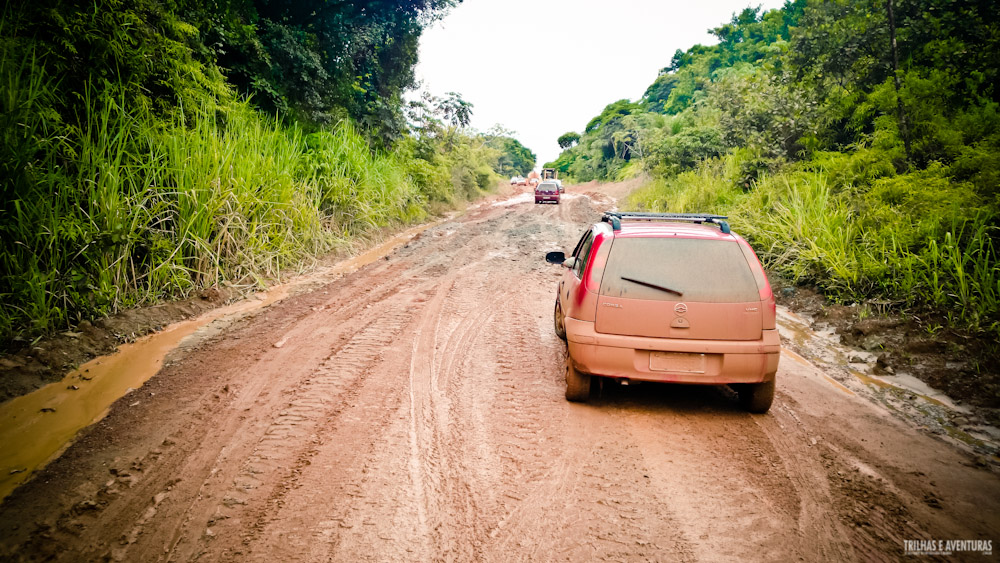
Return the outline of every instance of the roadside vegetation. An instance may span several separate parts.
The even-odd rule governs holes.
[[[113,1],[96,4],[66,0],[10,3],[0,17],[0,342],[23,341],[119,311],[219,285],[252,287],[297,269],[319,255],[390,226],[415,222],[493,189],[502,175],[529,172],[535,157],[502,129],[482,134],[468,129],[473,106],[455,93],[405,103],[402,93],[412,85],[419,33],[455,1],[419,0],[380,4],[366,2],[222,3],[210,9],[198,2]]]
[[[870,0],[854,2],[795,0],[767,13],[749,7],[713,31],[719,44],[678,51],[638,101],[622,100],[610,104],[579,133],[569,132],[558,139],[564,150],[552,165],[577,181],[610,180],[646,175],[650,180],[623,204],[628,209],[675,212],[714,212],[730,215],[737,230],[749,238],[768,268],[797,282],[813,284],[834,300],[878,304],[878,308],[937,314],[951,326],[1000,342],[1000,231],[996,225],[1000,210],[1000,58],[1000,15],[990,3],[928,0]]]

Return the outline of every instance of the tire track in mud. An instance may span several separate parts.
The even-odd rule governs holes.
[[[498,429],[511,426],[507,419],[498,424],[489,409],[505,400],[498,397],[497,388],[509,380],[494,358],[485,356],[481,351],[492,345],[495,334],[524,334],[524,315],[514,315],[514,321],[496,312],[518,307],[520,300],[504,302],[496,297],[505,295],[505,287],[522,287],[522,266],[506,244],[482,244],[472,240],[469,246],[480,259],[456,272],[457,282],[448,288],[439,308],[429,308],[417,336],[425,345],[413,349],[421,365],[415,372],[423,375],[413,380],[414,403],[419,407],[415,413],[413,430],[419,438],[419,478],[429,490],[426,512],[434,551],[427,557],[448,560],[485,560],[484,545],[499,513],[498,498],[505,485],[496,468],[500,460],[496,446]],[[524,219],[505,217],[484,222],[489,230],[505,232],[517,226]],[[506,263],[504,277],[492,276],[483,263],[492,261]],[[526,357],[521,349],[510,349],[506,352],[514,357]]]
[[[447,431],[451,416],[449,398],[439,387],[441,367],[438,354],[447,354],[452,350],[446,345],[442,351],[438,343],[442,313],[454,292],[456,275],[451,277],[439,286],[414,329],[408,376],[408,422],[407,435],[409,447],[408,466],[409,485],[416,503],[418,536],[423,540],[414,552],[418,559],[429,559],[435,551],[448,553],[453,544],[442,538],[440,500],[448,494],[444,489],[448,484],[441,474],[448,470],[447,443],[444,450],[440,447],[441,433]]]
[[[564,418],[554,403],[560,386],[557,362],[539,356],[537,348],[528,344],[529,339],[537,336],[537,323],[518,310],[508,308],[497,312],[490,324],[514,329],[501,331],[499,339],[483,343],[489,357],[483,363],[495,366],[495,385],[487,405],[501,473],[500,517],[488,532],[490,540],[484,561],[501,561],[509,558],[511,553],[523,553],[526,544],[537,542],[539,548],[546,537],[553,537],[543,527],[563,528],[570,513],[552,505],[568,498],[565,490],[574,488],[576,475],[569,472],[567,461],[556,454],[561,437],[541,425],[541,421],[560,424]],[[548,452],[537,447],[541,444],[557,446]],[[523,554],[521,560],[533,558],[528,554]]]
[[[903,554],[903,541],[947,537],[989,537],[990,524],[1000,512],[987,510],[984,506],[996,504],[967,486],[972,483],[985,488],[996,486],[995,479],[985,479],[973,469],[975,465],[960,458],[952,448],[899,421],[891,412],[857,394],[847,394],[830,385],[826,373],[809,363],[786,362],[778,374],[785,383],[785,391],[779,394],[780,408],[772,410],[774,424],[760,425],[786,458],[787,473],[792,480],[814,496],[811,518],[820,530],[835,530],[848,551],[837,558],[861,561],[896,561]],[[950,517],[946,508],[973,508],[961,520]]]
[[[418,504],[416,527],[425,531],[414,535],[425,539],[415,546],[409,538],[398,538],[398,545],[387,545],[387,534],[370,534],[334,545],[329,556],[339,560],[354,559],[375,552],[385,559],[387,553],[405,553],[408,559],[481,560],[482,538],[493,511],[493,492],[498,484],[492,469],[491,429],[484,425],[477,406],[494,385],[491,364],[468,361],[494,331],[493,312],[506,305],[496,300],[503,286],[512,283],[509,277],[490,276],[497,269],[485,267],[488,262],[510,260],[505,245],[476,236],[464,241],[452,263],[458,264],[448,279],[441,282],[415,326],[408,375],[411,381],[406,428],[398,430],[397,440],[406,440],[408,451],[409,496]],[[509,217],[483,219],[482,228],[490,233],[512,223]],[[366,486],[364,498],[378,497],[385,494]],[[391,510],[380,519],[400,521],[398,510]],[[379,458],[372,462],[379,467],[392,466],[391,459]],[[386,482],[384,477],[370,482]],[[383,507],[386,502],[372,501]]]
[[[55,525],[39,522],[25,547],[61,558],[78,559],[59,546],[86,541],[85,559],[111,558],[119,560],[141,554],[143,559],[154,560],[164,557],[164,541],[160,533],[150,534],[150,529],[174,529],[175,525],[163,525],[184,515],[176,499],[194,497],[228,460],[238,457],[247,437],[273,409],[309,370],[317,351],[322,352],[323,343],[335,344],[342,329],[309,331],[310,322],[325,314],[324,307],[337,307],[339,299],[318,293],[319,306],[298,307],[292,302],[256,315],[257,321],[275,317],[272,323],[280,327],[293,327],[281,340],[289,340],[285,348],[261,355],[259,349],[271,349],[272,336],[254,334],[250,320],[242,321],[244,327],[235,327],[229,341],[266,341],[247,357],[223,366],[211,355],[198,351],[164,371],[173,372],[192,367],[206,371],[206,382],[219,379],[231,381],[225,385],[201,385],[200,395],[171,404],[170,393],[138,397],[134,405],[143,403],[160,404],[159,413],[147,416],[165,423],[154,430],[158,445],[151,449],[138,449],[109,461],[111,477],[104,485],[87,484],[85,498],[53,519]],[[395,278],[391,284],[377,284],[370,288],[376,297],[389,297],[406,285]],[[132,421],[121,422],[113,415],[95,427],[124,427],[116,433],[116,441],[122,439]],[[361,320],[373,312],[356,303],[336,308]],[[111,544],[98,540],[105,529],[125,529],[120,538]],[[242,378],[241,373],[252,370],[276,377]],[[130,412],[119,410],[116,414],[129,419]],[[214,421],[210,429],[205,428],[205,421]]]
[[[756,418],[739,410],[727,393],[715,393],[709,388],[665,389],[659,386],[652,393],[670,393],[675,396],[658,408],[638,410],[628,415],[628,424],[646,460],[659,496],[674,514],[698,559],[745,560],[776,560],[802,558],[806,560],[846,560],[851,552],[847,535],[833,523],[834,529],[829,531],[829,514],[817,514],[823,510],[825,480],[798,482],[788,479],[788,469],[796,467],[797,460],[789,457],[788,442],[774,443],[761,427],[774,423],[769,417]],[[789,534],[801,538],[790,552]],[[701,405],[689,406],[687,398],[696,399]]]
[[[318,430],[341,412],[343,406],[357,396],[357,389],[365,380],[373,363],[399,334],[413,315],[409,308],[395,307],[367,324],[315,369],[309,377],[288,395],[286,407],[279,411],[233,476],[223,471],[215,481],[219,483],[231,482],[231,486],[222,494],[222,498],[209,503],[210,508],[194,512],[200,516],[184,524],[185,532],[171,551],[171,560],[188,560],[198,553],[195,547],[201,544],[194,539],[239,535],[245,541],[252,541],[255,531],[265,524],[272,510],[281,504],[281,499],[316,452],[321,441]],[[214,483],[206,483],[206,488],[220,488]],[[238,531],[230,522],[240,524]]]
[[[797,510],[793,513],[796,535],[801,538],[810,538],[810,542],[803,545],[809,550],[805,557],[826,560],[852,560],[855,552],[850,533],[840,523],[830,517],[830,506],[835,493],[815,457],[810,455],[818,437],[810,435],[802,423],[802,419],[796,411],[795,401],[779,390],[771,417],[754,418],[755,425],[767,437],[781,463],[777,468],[787,480],[797,500]]]
[[[564,401],[561,362],[556,358],[542,359],[523,356],[547,368],[541,378],[534,381],[519,378],[526,373],[538,377],[537,373],[524,370],[525,364],[515,363],[500,371],[511,376],[498,401],[502,414],[497,418],[518,420],[504,438],[503,454],[512,467],[505,476],[504,517],[490,534],[496,539],[490,546],[488,561],[504,561],[513,559],[527,561],[557,558],[571,560],[692,560],[685,539],[677,534],[678,525],[664,504],[654,500],[648,479],[637,479],[635,474],[642,466],[642,460],[617,417],[609,418],[595,406],[569,404]],[[522,353],[527,351],[514,342],[513,348]]]
[[[823,427],[817,424],[805,425],[803,419],[811,417],[797,412],[798,404],[793,398],[781,395],[782,403],[774,414],[774,420],[761,420],[760,427],[781,450],[789,477],[804,500],[799,522],[799,534],[824,540],[816,554],[818,558],[865,561],[895,561],[904,539],[934,539],[930,533],[917,524],[914,516],[900,497],[907,495],[875,469],[836,443],[836,432],[809,432],[808,428]]]
[[[857,561],[896,561],[898,551],[906,539],[934,539],[934,535],[916,525],[913,516],[890,483],[875,472],[869,466],[828,442],[817,445],[833,496],[826,510],[835,514],[839,525],[849,531],[850,542]]]
[[[303,522],[299,540],[282,534],[280,544],[266,529],[247,546],[251,559],[264,552],[299,559],[315,560],[328,558],[364,560],[376,550],[382,559],[392,552],[399,558],[422,559],[418,554],[429,554],[427,538],[433,537],[435,527],[427,523],[442,513],[427,497],[440,498],[442,485],[453,481],[439,477],[444,461],[437,432],[449,426],[447,400],[440,397],[440,387],[447,384],[447,377],[441,378],[438,358],[449,354],[435,354],[441,322],[441,311],[456,291],[454,280],[461,276],[463,286],[474,292],[482,289],[468,286],[471,279],[486,280],[486,276],[475,271],[476,259],[486,245],[471,240],[453,246],[459,257],[452,256],[452,262],[465,264],[462,276],[452,273],[440,278],[426,278],[416,287],[423,292],[417,300],[423,303],[418,314],[386,353],[393,360],[372,366],[384,381],[414,379],[412,399],[400,394],[401,386],[395,386],[394,410],[385,417],[385,425],[371,430],[372,447],[365,451],[337,459],[324,454],[313,460],[314,465],[332,467],[340,477],[321,483],[314,471],[299,480],[303,487],[330,495],[331,499],[344,498],[343,490],[330,488],[328,482],[339,482],[349,493],[344,506],[352,502],[393,508],[385,513],[359,513],[355,510],[333,510],[318,522]],[[418,274],[440,275],[449,271],[436,260],[407,271],[414,277]],[[284,515],[311,501],[295,491],[278,513]],[[404,467],[397,460],[380,458],[382,452],[399,452],[403,443],[410,453]],[[362,391],[355,400],[357,408],[371,410],[369,401],[373,394]],[[410,484],[405,491],[398,491],[399,478],[405,475]],[[474,316],[459,323],[474,328]],[[389,473],[369,471],[371,467],[387,468]],[[382,387],[379,382],[368,382],[375,388]],[[448,309],[447,319],[454,318],[454,313]],[[387,519],[393,526],[382,525]],[[444,439],[446,450],[450,440]],[[310,536],[310,542],[300,540]]]
[[[475,394],[482,390],[478,385],[468,386],[470,374],[463,361],[477,346],[492,313],[501,304],[495,301],[497,280],[492,280],[477,261],[456,272],[455,281],[439,292],[438,307],[430,307],[415,337],[413,374],[411,397],[416,410],[426,415],[412,418],[414,438],[414,466],[420,469],[413,476],[430,488],[431,495],[425,497],[428,531],[433,552],[426,552],[427,557],[454,560],[474,560],[479,558],[478,538],[483,528],[481,523],[489,509],[480,492],[490,490],[491,485],[477,469],[490,462],[489,455],[480,446],[488,443],[488,438],[471,424],[467,390]],[[477,366],[484,371],[489,371],[489,366]]]
[[[143,474],[133,472],[131,487],[140,476],[148,491],[147,495],[133,495],[140,499],[154,499],[136,506],[119,506],[115,503],[93,528],[98,529],[108,521],[136,520],[137,524],[109,553],[116,559],[130,558],[140,554],[143,559],[164,558],[164,543],[175,548],[205,543],[213,538],[212,524],[224,521],[235,508],[244,506],[245,501],[237,496],[226,496],[221,500],[225,507],[215,508],[211,502],[202,500],[203,492],[219,486],[250,453],[255,441],[266,431],[274,432],[273,413],[310,376],[310,358],[328,342],[327,349],[338,346],[357,327],[342,324],[345,316],[362,324],[380,316],[382,308],[379,301],[355,300],[344,303],[335,294],[295,316],[293,324],[279,309],[277,326],[292,327],[277,342],[287,343],[284,348],[256,363],[252,369],[273,374],[274,378],[260,377],[237,383],[229,404],[219,402],[219,394],[213,393],[215,400],[205,400],[195,420],[218,419],[218,412],[229,412],[223,421],[216,420],[218,427],[227,431],[219,435],[198,426],[169,434],[166,444],[184,444],[192,442],[191,432],[199,433],[199,448],[188,453],[174,452],[169,465],[154,467],[161,450],[154,450],[150,456],[154,471]],[[409,280],[392,277],[390,283],[375,283],[363,291],[370,299],[389,299],[411,284]],[[170,540],[162,539],[163,530],[175,529]],[[172,502],[176,499],[195,497],[189,504]],[[184,475],[183,479],[167,479],[166,475]],[[174,526],[162,526],[163,521],[180,522]],[[149,534],[150,528],[156,528],[161,533]],[[143,514],[137,521],[130,513]],[[330,324],[321,321],[332,316]],[[310,352],[304,358],[299,352]],[[179,468],[176,461],[184,461]]]

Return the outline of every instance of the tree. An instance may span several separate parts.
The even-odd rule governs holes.
[[[900,79],[898,53],[896,34],[895,20],[893,8],[893,0],[887,0],[887,11],[889,27],[891,55],[894,84],[897,100],[897,115],[900,130],[904,143],[905,150],[908,161],[912,160],[912,154],[910,138],[908,131],[906,115],[902,99],[900,95]]]
[[[421,137],[433,137],[439,135],[444,128],[437,110],[437,98],[426,92],[422,92],[420,100],[408,101],[405,111],[410,130]]]
[[[663,113],[665,104],[669,98],[673,90],[677,87],[679,80],[677,74],[672,72],[668,73],[661,73],[647,89],[643,96],[643,102],[646,110]]]
[[[783,82],[771,73],[748,65],[730,69],[711,88],[708,103],[718,111],[719,120],[718,125],[723,140],[729,148],[750,147],[769,157],[779,157],[795,159],[802,147],[799,141],[804,135],[814,132],[820,120],[816,103],[808,91]]]
[[[640,107],[627,99],[622,99],[607,105],[599,116],[594,117],[587,125],[585,129],[585,133],[590,133],[597,130],[603,125],[623,116],[628,115]]]
[[[649,156],[654,163],[663,166],[668,170],[675,173],[693,168],[705,159],[715,157],[724,153],[726,148],[723,142],[721,134],[717,127],[702,127],[689,127],[675,135],[671,135],[661,139],[654,143]]]
[[[471,120],[473,104],[462,99],[461,94],[454,92],[448,92],[445,99],[438,99],[436,108],[440,113],[445,121],[450,122],[453,127],[459,128],[466,127],[470,124]]]
[[[420,100],[407,102],[405,112],[410,130],[422,137],[444,137],[449,148],[454,137],[460,129],[468,127],[471,121],[473,104],[464,100],[459,93],[449,91],[443,99],[425,92],[421,96]],[[445,123],[450,124],[446,129]]]
[[[557,140],[558,145],[563,149],[566,149],[571,147],[578,143],[580,139],[580,135],[575,132],[567,132],[560,136]]]
[[[490,140],[490,144],[501,151],[497,165],[495,168],[498,173],[505,176],[522,175],[526,175],[534,168],[536,161],[536,155],[514,138],[508,137],[496,137]]]
[[[240,93],[253,95],[254,102],[269,112],[280,111],[309,127],[331,123],[348,116],[361,125],[382,145],[391,145],[405,130],[402,93],[416,84],[413,69],[417,61],[419,37],[424,28],[460,0],[221,0],[206,3],[189,0],[176,0],[181,16],[195,28],[203,43],[199,51],[203,61],[217,62]]]

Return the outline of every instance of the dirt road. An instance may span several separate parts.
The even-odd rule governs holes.
[[[553,334],[551,313],[558,268],[544,263],[544,251],[568,248],[611,199],[570,188],[561,206],[535,206],[525,197],[485,205],[427,231],[404,248],[348,276],[260,311],[172,359],[157,377],[116,403],[107,417],[0,506],[0,557],[11,560],[116,561],[647,561],[894,561],[905,557],[904,540],[1000,540],[1000,482],[987,461],[923,431],[808,357],[808,350],[788,351],[782,359],[775,407],[765,416],[742,413],[728,388],[641,385],[609,388],[588,405],[570,404],[563,399],[563,344]],[[968,551],[955,556],[977,561],[990,558]]]

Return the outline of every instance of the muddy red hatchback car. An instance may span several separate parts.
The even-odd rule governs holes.
[[[567,341],[566,398],[572,401],[588,400],[593,378],[598,377],[618,380],[729,385],[736,391],[743,406],[751,412],[765,413],[772,404],[781,342],[775,324],[775,302],[767,277],[754,251],[743,238],[732,232],[723,215],[609,213],[584,233],[569,258],[562,252],[550,252],[545,259],[567,267],[558,286],[554,312],[555,333]]]
[[[534,189],[534,196],[536,204],[548,202],[552,202],[558,204],[560,203],[560,185],[553,181],[547,180],[538,184]]]

